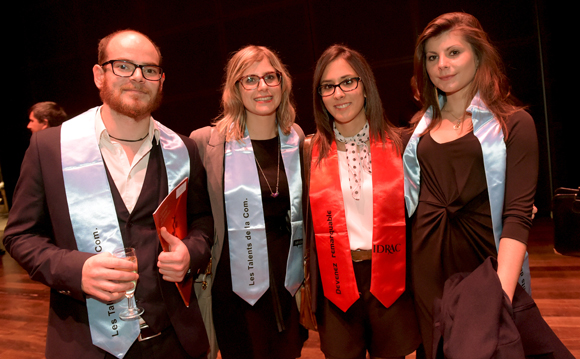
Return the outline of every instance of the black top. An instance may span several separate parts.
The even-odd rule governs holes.
[[[432,311],[434,298],[441,298],[444,283],[453,273],[474,271],[488,256],[497,256],[497,252],[492,227],[490,206],[481,145],[472,132],[456,140],[440,144],[433,140],[429,133],[420,138],[417,151],[421,174],[419,202],[412,219],[412,277],[418,315],[420,319],[424,340],[429,342],[432,324]],[[524,111],[520,111],[508,118],[506,146],[507,156],[502,238],[511,238],[527,244],[538,171],[538,149],[534,123],[530,115]]]
[[[305,332],[300,329],[296,301],[284,286],[287,260],[290,246],[291,227],[289,222],[290,200],[288,184],[280,151],[278,137],[267,140],[252,140],[253,153],[264,173],[256,166],[261,187],[262,201],[265,220],[270,274],[270,287],[253,307],[232,291],[231,271],[229,252],[229,239],[226,233],[221,257],[218,266],[212,292],[214,321],[219,347],[223,358],[299,358]],[[276,185],[278,173],[278,159],[280,155],[278,197],[271,197],[272,192],[276,192]]]

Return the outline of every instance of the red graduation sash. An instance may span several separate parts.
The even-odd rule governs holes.
[[[386,307],[390,307],[405,290],[406,262],[406,240],[402,159],[391,142],[386,143],[371,141],[373,196],[373,249],[372,256],[371,293]],[[345,313],[359,297],[355,278],[346,222],[344,205],[340,179],[338,157],[336,143],[333,142],[328,156],[318,164],[313,163],[311,167],[310,188],[310,202],[318,259],[324,295]],[[311,160],[318,158],[319,150],[317,145],[313,144]]]

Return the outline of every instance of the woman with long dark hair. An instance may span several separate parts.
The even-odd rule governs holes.
[[[427,357],[431,357],[433,325],[433,303],[442,297],[445,281],[455,273],[475,271],[489,256],[497,258],[497,274],[503,290],[511,301],[519,279],[522,286],[529,290],[530,282],[526,251],[538,171],[538,148],[534,123],[530,115],[517,105],[511,95],[500,56],[475,17],[464,13],[449,13],[440,16],[429,23],[418,39],[414,57],[414,78],[422,108],[413,119],[414,131],[403,155],[405,170],[405,196],[408,213],[412,218],[412,276],[416,307]]]
[[[371,358],[403,358],[419,345],[419,335],[411,298],[406,285],[406,252],[405,217],[403,194],[402,144],[398,131],[386,119],[372,70],[361,54],[345,46],[335,45],[327,49],[317,62],[313,81],[314,113],[317,131],[312,140],[311,155],[305,160],[310,162],[309,195],[310,212],[309,231],[313,253],[316,257],[314,271],[319,270],[322,290],[318,290],[315,306],[322,350],[327,358],[365,358],[368,352]],[[313,273],[312,278],[316,280],[319,276]]]

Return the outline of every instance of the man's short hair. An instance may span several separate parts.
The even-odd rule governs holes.
[[[32,113],[36,119],[40,122],[46,119],[48,122],[48,127],[55,127],[60,125],[68,119],[67,114],[61,106],[54,102],[48,101],[44,102],[40,102],[35,104],[29,109],[28,114],[29,115]]]
[[[98,50],[98,64],[100,65],[107,61],[107,56],[106,49],[111,39],[116,36],[122,33],[129,32],[135,33],[139,34],[143,36],[148,40],[149,40],[156,50],[158,54],[159,58],[159,62],[158,66],[161,66],[162,58],[160,50],[158,46],[146,35],[138,31],[130,29],[123,30],[119,30],[112,33],[108,35],[99,41]]]

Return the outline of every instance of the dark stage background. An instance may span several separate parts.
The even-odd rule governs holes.
[[[9,89],[2,122],[2,138],[0,142],[0,163],[9,201],[17,180],[21,161],[29,142],[30,134],[26,128],[28,108],[36,102],[50,100],[61,104],[71,117],[101,103],[90,70],[96,62],[98,40],[114,30],[130,28],[146,33],[160,46],[164,59],[163,65],[166,75],[164,103],[154,117],[177,132],[187,135],[193,130],[209,124],[219,111],[220,89],[225,63],[232,52],[247,44],[265,45],[277,51],[293,77],[298,116],[297,123],[308,133],[313,133],[311,80],[316,59],[330,44],[343,43],[363,53],[373,67],[388,117],[397,125],[404,127],[417,109],[413,103],[409,83],[412,73],[412,56],[417,36],[431,19],[445,12],[464,11],[476,16],[500,50],[505,62],[514,93],[528,108],[535,120],[540,143],[540,174],[536,204],[544,215],[549,214],[552,189],[561,186],[579,186],[579,178],[572,175],[578,154],[572,121],[564,119],[564,69],[561,62],[563,49],[555,47],[554,40],[564,35],[560,6],[549,0],[429,1],[327,1],[305,0],[288,1],[240,0],[192,1],[103,1],[53,0],[23,2],[18,12],[5,12],[5,18],[16,17],[18,26],[11,25],[7,37],[16,40],[12,51],[5,52],[5,70],[11,83],[4,86]]]

